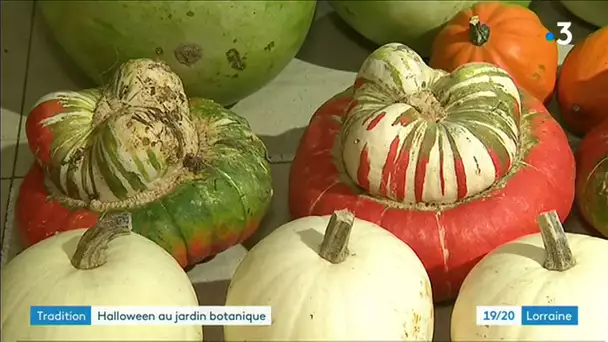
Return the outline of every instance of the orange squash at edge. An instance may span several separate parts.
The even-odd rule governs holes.
[[[589,131],[581,141],[576,152],[576,202],[581,214],[585,221],[604,236],[608,238],[608,191],[606,188],[606,182],[608,179],[608,119],[604,121]]]
[[[567,128],[577,135],[584,135],[608,118],[608,26],[596,31],[574,46],[567,56],[563,63],[557,83],[557,99],[564,122]]]
[[[460,12],[450,20],[435,38],[430,63],[431,67],[445,70],[450,72],[463,64],[471,62],[486,62],[494,64],[508,71],[519,86],[527,90],[534,96],[546,104],[551,101],[557,77],[558,59],[557,43],[547,41],[546,36],[548,32],[534,12],[521,6],[492,2],[483,2],[475,5],[471,8]]]

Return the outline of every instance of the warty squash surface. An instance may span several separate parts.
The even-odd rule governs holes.
[[[359,218],[378,224],[402,239],[418,254],[430,275],[436,301],[454,298],[466,274],[481,257],[502,243],[536,231],[536,216],[543,211],[556,209],[563,220],[568,215],[574,198],[574,159],[564,132],[539,101],[516,86],[505,70],[483,63],[466,64],[450,74],[429,68],[416,53],[404,45],[394,43],[385,45],[371,54],[360,69],[354,86],[332,98],[317,110],[304,134],[291,167],[289,196],[291,216],[326,215],[337,209],[348,208]]]
[[[186,98],[180,79],[162,62],[141,59],[129,61],[121,66],[110,83],[103,89],[57,92],[43,97],[34,107],[27,119],[26,130],[29,146],[37,159],[20,188],[16,206],[18,225],[26,247],[63,230],[91,227],[101,212],[126,211],[132,213],[133,231],[150,238],[171,253],[182,266],[192,265],[246,239],[256,230],[269,204],[272,194],[269,165],[266,159],[266,149],[261,140],[252,133],[246,120],[210,100]]]

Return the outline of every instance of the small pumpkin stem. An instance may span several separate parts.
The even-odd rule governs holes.
[[[75,252],[71,259],[71,264],[76,268],[80,270],[90,270],[101,266],[105,264],[107,256],[106,252],[109,242],[115,238],[120,236],[127,235],[131,232],[131,214],[124,212],[104,215],[100,217],[96,225],[85,232],[80,239]]]
[[[327,226],[322,243],[321,244],[319,254],[322,258],[334,264],[342,263],[347,258],[349,253],[348,248],[348,243],[355,217],[349,210],[340,210],[334,212],[331,217]]]
[[[413,107],[422,115],[430,121],[435,122],[439,122],[447,115],[446,111],[438,100],[432,92],[428,90],[422,90],[422,91],[412,94],[403,99],[402,102],[406,103]]]
[[[537,219],[537,222],[540,228],[542,238],[545,250],[545,259],[543,267],[548,270],[553,271],[565,271],[575,266],[576,265],[576,261],[569,246],[566,234],[557,214],[555,210],[541,214]]]
[[[489,39],[490,31],[489,27],[486,25],[481,23],[478,16],[471,16],[469,23],[469,29],[468,33],[469,39],[473,44],[477,46],[481,46],[486,43]]]

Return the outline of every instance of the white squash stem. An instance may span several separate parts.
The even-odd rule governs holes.
[[[545,260],[543,266],[547,270],[560,272],[568,270],[576,265],[576,261],[568,243],[567,236],[555,210],[541,214],[538,218],[537,222],[540,228],[542,238],[545,250]]]
[[[76,268],[80,270],[90,270],[104,265],[107,257],[106,251],[110,241],[117,237],[130,234],[131,230],[131,226],[130,222],[131,218],[129,213],[118,213],[108,214],[99,219],[96,225],[85,232],[80,239],[75,252],[71,259],[71,264]]]
[[[355,217],[349,210],[340,210],[334,212],[331,217],[327,226],[324,237],[320,247],[319,254],[322,258],[334,264],[338,264],[347,259],[349,253],[348,246],[350,236]]]

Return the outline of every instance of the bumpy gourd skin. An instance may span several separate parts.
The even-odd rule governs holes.
[[[91,226],[96,220],[98,213],[110,211],[128,211],[132,214],[133,230],[151,239],[175,256],[182,266],[194,264],[243,240],[253,233],[267,210],[272,194],[269,165],[266,159],[266,148],[260,139],[253,134],[246,120],[211,100],[186,98],[181,81],[164,63],[141,59],[123,64],[106,88],[75,92],[61,92],[50,94],[41,99],[27,119],[28,141],[37,161],[24,181],[17,204],[17,216],[25,244],[30,245],[58,231]],[[39,206],[41,210],[31,214],[31,205]]]

